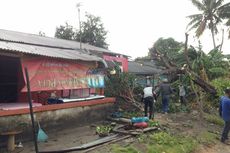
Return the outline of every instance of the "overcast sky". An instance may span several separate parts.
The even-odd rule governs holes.
[[[48,36],[53,37],[55,32],[56,27],[67,22],[77,28],[78,26],[78,14],[76,6],[77,2],[82,2],[81,11],[81,19],[84,20],[85,11],[100,17],[101,18],[105,28],[108,32],[107,41],[110,50],[132,56],[133,58],[147,55],[148,50],[158,38],[162,37],[166,38],[171,37],[178,41],[184,41],[185,37],[184,34],[186,31],[186,26],[188,22],[185,16],[198,13],[198,11],[192,4],[190,0],[1,0],[0,11],[0,28],[4,29],[37,34],[41,31],[43,32]],[[212,43],[210,31],[206,31],[204,35],[200,38],[206,52],[213,47]],[[223,48],[224,52],[230,54],[230,40],[227,39],[227,34],[226,34]],[[195,39],[192,32],[190,32],[189,43],[194,45],[197,44],[197,39]],[[225,0],[225,2],[230,2],[230,0]],[[219,34],[219,43],[221,37]]]

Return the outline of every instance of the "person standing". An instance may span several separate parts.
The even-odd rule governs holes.
[[[170,84],[169,84],[167,79],[163,79],[163,83],[159,86],[159,91],[162,97],[162,113],[167,114],[169,109],[169,106],[170,96],[172,93],[173,92],[171,87]]]
[[[153,92],[153,87],[152,87],[148,85],[147,84],[143,91],[144,95],[143,97],[144,105],[144,110],[146,118],[148,115],[148,108],[149,110],[149,119],[150,119],[154,118],[153,105],[154,102],[153,95],[154,97]]]
[[[185,98],[186,92],[184,87],[181,83],[179,86],[179,94],[181,105],[184,104],[182,105],[186,105],[186,101]]]
[[[230,88],[227,88],[225,91],[225,96],[222,96],[220,99],[220,106],[219,111],[220,115],[223,119],[225,123],[224,126],[224,127],[221,138],[221,142],[226,144],[230,145],[230,142],[228,140],[228,134],[230,130]]]

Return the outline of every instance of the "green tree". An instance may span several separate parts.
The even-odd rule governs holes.
[[[76,33],[73,27],[74,26],[69,25],[66,21],[65,25],[61,25],[58,27],[56,27],[55,37],[57,38],[69,40],[74,40],[76,35]]]
[[[86,21],[84,21],[80,24],[82,24],[81,33],[79,30],[76,35],[76,40],[79,41],[80,41],[80,37],[83,43],[88,43],[95,46],[108,49],[108,44],[106,42],[106,38],[107,32],[104,27],[100,17],[99,17],[86,13]]]
[[[154,46],[149,49],[149,53],[148,53],[150,57],[154,59],[158,59],[156,52],[158,51],[159,52],[163,55],[169,60],[170,60],[174,61],[175,59],[178,55],[181,49],[182,49],[183,43],[178,42],[172,38],[166,38],[168,39],[160,38],[152,45]],[[165,63],[161,61],[158,60],[159,64],[158,62],[159,65],[164,65]]]
[[[45,32],[39,31],[38,35],[41,36],[45,37],[46,36]]]
[[[207,28],[211,31],[214,48],[216,48],[215,35],[216,34],[218,33],[218,27],[217,29],[218,24],[222,23],[222,20],[230,17],[229,11],[230,5],[230,3],[224,4],[223,5],[224,0],[191,0],[193,4],[201,13],[188,16],[189,20],[190,18],[191,20],[187,26],[191,28],[188,30],[195,29],[196,29],[196,36],[199,37],[200,37],[206,28]]]
[[[222,17],[220,18],[227,19],[226,23],[225,24],[228,28],[229,26],[228,31],[228,36],[230,39],[230,10],[229,12],[230,8],[230,4],[229,3],[227,4],[222,6],[219,12],[219,15]]]
[[[230,55],[224,55],[220,50],[219,52],[218,47],[212,50],[206,54],[202,49],[202,47],[201,42],[197,48],[190,46],[188,48],[188,54],[189,64],[191,65],[191,69],[203,79],[203,80],[207,81],[210,79],[214,79],[228,74],[230,65],[229,64]],[[179,42],[178,42],[172,38],[165,39],[161,38],[154,43],[153,47],[149,49],[149,55],[150,53],[152,58],[156,59],[159,65],[166,66],[167,68],[174,67],[181,67],[185,64],[187,64],[184,51],[184,44]],[[164,58],[160,58],[156,55],[160,53],[163,57]]]

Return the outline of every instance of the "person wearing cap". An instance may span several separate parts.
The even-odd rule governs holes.
[[[230,88],[227,88],[225,91],[225,95],[220,98],[220,106],[219,111],[220,115],[223,119],[225,123],[221,138],[221,142],[225,143],[226,144],[230,145],[230,142],[228,140],[228,134],[230,130]]]

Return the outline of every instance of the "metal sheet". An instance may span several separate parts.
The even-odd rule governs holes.
[[[50,57],[60,58],[67,59],[77,60],[92,61],[102,61],[103,59],[99,57],[94,56],[89,54],[80,52],[80,51],[68,49],[64,49],[47,47],[31,45],[24,44],[20,43],[8,42],[4,41],[0,41],[0,49],[7,51],[19,52],[24,53],[38,55]]]
[[[20,32],[6,30],[0,29],[0,39],[3,40],[7,40],[17,42],[22,42],[27,43],[44,45],[51,46],[67,48],[74,49],[79,49],[80,47],[80,43],[76,41],[67,40],[55,38],[49,37],[45,37],[33,34],[24,33]],[[113,53],[113,52],[103,48],[97,47],[84,43],[82,43],[82,49],[84,50],[88,50],[100,52]],[[114,54],[116,54],[115,52]]]
[[[130,73],[146,75],[159,74],[161,71],[161,69],[158,69],[155,65],[151,65],[143,64],[137,62],[129,61],[128,66],[128,70]]]

